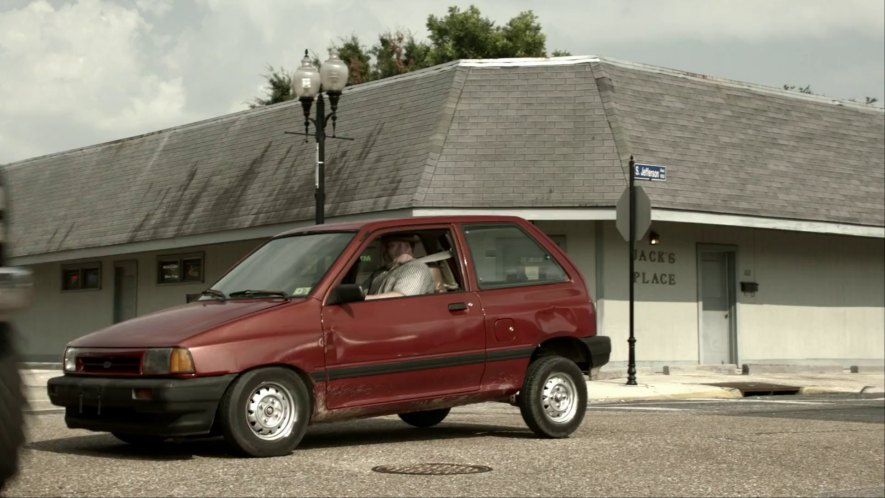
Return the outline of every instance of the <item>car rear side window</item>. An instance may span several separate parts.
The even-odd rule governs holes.
[[[536,241],[516,225],[508,224],[497,224],[493,225],[469,225],[464,227],[464,232],[474,264],[479,287],[485,289],[563,282],[568,280],[568,276],[555,259]]]

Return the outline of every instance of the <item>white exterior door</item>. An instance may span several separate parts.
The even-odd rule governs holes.
[[[699,288],[699,347],[701,364],[717,364],[736,363],[734,324],[735,293],[734,284],[734,267],[735,251],[701,247],[698,252]]]

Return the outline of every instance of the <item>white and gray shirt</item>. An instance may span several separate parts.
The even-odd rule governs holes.
[[[406,296],[412,296],[433,293],[435,288],[433,277],[430,268],[422,262],[412,259],[404,263],[395,264],[383,275],[373,281],[370,292],[372,294],[380,294],[390,292],[398,292]]]

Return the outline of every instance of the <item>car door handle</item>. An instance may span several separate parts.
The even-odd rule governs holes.
[[[448,304],[448,310],[451,311],[463,311],[467,309],[468,307],[466,303],[462,302],[457,302],[459,303],[452,303]]]

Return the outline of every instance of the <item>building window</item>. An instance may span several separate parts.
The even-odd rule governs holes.
[[[158,257],[158,284],[190,282],[204,282],[204,258],[202,253],[193,253],[191,254],[166,255]]]
[[[69,264],[62,266],[62,291],[83,290],[97,290],[101,289],[101,266],[100,262],[89,262],[85,263]]]

